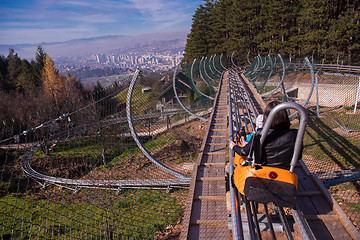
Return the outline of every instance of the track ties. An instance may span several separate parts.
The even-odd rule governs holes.
[[[212,155],[210,156],[219,155],[226,155],[226,152],[221,151],[217,152],[216,151],[212,152],[204,152],[205,155]]]
[[[201,162],[200,167],[224,167],[226,166],[225,163],[202,163]]]
[[[193,225],[202,225],[219,226],[226,226],[227,228],[228,224],[228,221],[226,220],[198,220],[196,221],[191,221],[190,224]]]
[[[225,146],[228,144],[226,142],[222,143],[217,143],[209,142],[205,144],[208,146]]]
[[[225,185],[225,177],[201,177],[196,179],[197,181],[208,182],[224,182]]]
[[[212,123],[212,125],[217,126],[227,126],[227,123]]]
[[[196,196],[195,195],[194,200],[209,201],[226,201],[226,197],[220,196]]]
[[[214,138],[227,139],[227,136],[209,136],[209,138]]]
[[[227,133],[228,130],[226,129],[211,129],[211,131],[216,132],[223,132]]]

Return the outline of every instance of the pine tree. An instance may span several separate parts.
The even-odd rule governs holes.
[[[2,90],[6,91],[7,89],[7,79],[6,81],[7,72],[8,62],[6,57],[2,55],[0,55],[0,90]]]
[[[32,64],[36,75],[38,76],[39,80],[41,79],[41,76],[43,68],[45,64],[46,56],[46,54],[44,50],[41,46],[38,46],[35,58],[35,60]],[[39,82],[40,84],[40,80]]]
[[[331,13],[332,19],[332,23],[330,27],[329,32],[326,37],[326,54],[333,56],[334,59],[337,54],[341,54],[350,65],[353,60],[354,54],[359,56],[360,52],[360,46],[359,42],[360,30],[360,23],[359,25],[360,18],[359,9],[360,5],[358,1],[336,1],[333,3],[334,7]]]
[[[209,57],[219,51],[219,49],[223,49],[225,40],[224,32],[226,31],[226,27],[225,22],[224,15],[222,7],[222,1],[217,1],[217,2],[210,0],[203,0],[205,1],[206,17],[203,22],[207,25],[206,31],[207,51],[205,56]]]
[[[38,85],[37,82],[38,81],[34,71],[30,63],[25,59],[24,58],[21,62],[21,73],[18,78],[17,85],[16,85],[18,90],[22,91],[29,94],[31,96],[35,96]]]
[[[312,56],[313,52],[321,53],[325,46],[325,39],[329,26],[329,15],[327,11],[328,5],[326,0],[319,0],[315,1],[309,0],[301,0],[301,8],[299,12],[299,16],[297,19],[297,35],[293,38],[293,42],[296,43],[297,51],[300,56]]]
[[[226,42],[227,46],[227,52],[229,55],[233,52],[236,52],[239,59],[241,63],[245,63],[246,56],[249,51],[257,52],[257,44],[255,41],[255,37],[258,31],[258,27],[260,26],[258,17],[259,5],[258,1],[236,0],[225,0],[226,10],[226,17],[227,25],[226,23],[227,31],[229,36]]]
[[[259,49],[258,49],[261,54],[265,54],[269,52],[277,53],[282,52],[289,52],[291,49],[289,45],[289,40],[296,23],[296,14],[298,7],[298,1],[294,0],[261,0],[261,9],[260,13],[261,19],[262,25],[261,23],[262,28],[257,35],[257,39],[259,43]]]
[[[275,54],[280,53],[285,54],[291,51],[298,57],[312,56],[315,52],[323,56],[314,56],[319,59],[325,57],[329,60],[335,61],[339,52],[353,62],[355,54],[360,56],[360,48],[359,39],[360,33],[359,0],[255,0],[251,1],[245,0],[204,0],[204,4],[199,6],[194,15],[191,31],[188,37],[185,49],[185,62],[190,63],[195,58],[208,57],[214,54],[226,53],[230,55],[234,51],[244,64],[248,51],[254,55],[271,53]]]
[[[196,11],[193,17],[193,21],[191,31],[188,35],[187,42],[185,48],[184,61],[188,63],[192,62],[196,58],[200,58],[203,56],[207,55],[209,47],[208,44],[207,36],[209,33],[208,19],[208,15],[207,10],[203,5],[200,5]]]
[[[17,85],[18,79],[21,73],[21,60],[18,56],[14,51],[14,49],[10,49],[9,52],[7,59],[8,64],[7,69],[7,75],[5,81],[5,87],[8,91],[15,90]]]

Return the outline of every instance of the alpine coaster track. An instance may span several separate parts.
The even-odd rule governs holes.
[[[301,159],[295,167],[294,172],[298,177],[297,199],[294,209],[276,207],[270,204],[259,204],[248,200],[237,191],[236,187],[231,184],[231,178],[234,169],[233,152],[227,148],[228,140],[234,140],[234,133],[242,127],[246,127],[249,133],[254,130],[256,117],[264,112],[265,104],[260,95],[239,69],[235,68],[224,72],[220,81],[218,94],[215,99],[212,113],[210,119],[191,180],[188,201],[183,220],[183,226],[180,239],[309,239],[360,239],[359,233],[324,186],[315,175],[311,174]]]

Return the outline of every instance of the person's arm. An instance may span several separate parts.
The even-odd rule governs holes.
[[[241,147],[235,144],[231,144],[230,147],[231,148],[238,154],[241,156],[247,156],[249,154],[251,146],[251,144],[253,140],[253,138],[251,138],[249,142],[243,147]]]

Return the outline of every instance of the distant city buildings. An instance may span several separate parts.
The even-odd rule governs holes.
[[[92,69],[109,67],[126,68],[133,69],[137,68],[145,70],[156,71],[166,71],[173,68],[180,63],[183,58],[183,54],[179,51],[178,53],[169,55],[161,54],[142,54],[138,55],[132,54],[118,54],[120,55],[112,54],[107,55],[105,54],[95,54],[89,57],[77,58],[76,59],[68,58],[57,59],[56,62],[57,67],[61,73],[65,73],[70,71],[74,71],[77,69],[88,68]]]
[[[185,46],[185,42],[178,40],[172,41],[157,41],[148,43],[144,45],[137,45],[134,47],[128,48],[107,53],[97,53],[90,55],[79,57],[61,57],[55,59],[55,63],[60,72],[64,74],[81,69],[89,69],[114,68],[134,69],[137,68],[150,71],[166,71],[175,67],[183,58],[183,50]]]
[[[115,67],[128,68],[152,69],[155,70],[167,70],[172,68],[176,66],[180,62],[183,57],[182,53],[179,53],[171,55],[155,54],[130,55],[121,54],[117,55],[111,54],[112,55],[99,54],[95,54],[90,58],[94,60],[99,64],[110,65]]]

